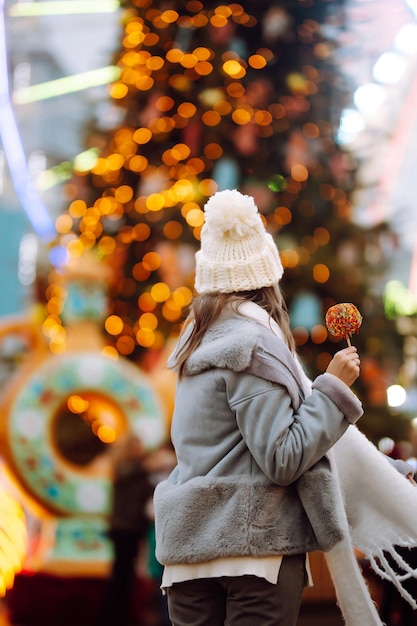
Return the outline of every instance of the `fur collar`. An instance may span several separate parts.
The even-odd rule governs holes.
[[[229,369],[237,372],[246,370],[249,366],[258,341],[258,328],[256,323],[237,315],[233,315],[214,324],[207,332],[201,344],[188,359],[185,371],[188,376],[198,374],[205,370],[215,367]]]
[[[285,386],[290,394],[293,406],[296,410],[305,396],[304,385],[299,368],[292,353],[281,338],[277,336],[262,324],[238,314],[229,311],[222,314],[219,320],[208,329],[201,343],[188,359],[184,371],[185,375],[193,376],[212,368],[220,368],[229,369],[236,372],[245,371]],[[181,351],[192,330],[191,322],[185,328],[174,352],[168,361],[168,367],[176,369],[175,360],[176,354]]]

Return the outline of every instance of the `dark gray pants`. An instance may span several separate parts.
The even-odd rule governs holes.
[[[276,585],[255,576],[224,577],[199,579],[175,584],[168,589],[168,605],[170,620],[174,626],[296,626],[303,588],[306,584],[305,555],[284,556]]]

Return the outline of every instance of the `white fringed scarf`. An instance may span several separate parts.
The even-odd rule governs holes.
[[[416,610],[417,603],[401,584],[410,577],[417,577],[417,570],[413,570],[396,551],[396,547],[417,547],[417,489],[387,461],[374,445],[354,426],[350,426],[344,435],[333,447],[329,455],[332,467],[340,485],[341,513],[346,523],[346,538],[324,555],[334,584],[338,603],[347,626],[383,626],[371,597],[354,553],[354,548],[360,550],[369,561],[374,571],[383,578],[391,581],[405,600]],[[398,574],[391,566],[386,557],[388,553],[403,574]]]

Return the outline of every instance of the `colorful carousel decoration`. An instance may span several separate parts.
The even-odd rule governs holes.
[[[167,441],[167,422],[162,404],[149,376],[130,361],[106,352],[102,325],[107,313],[108,274],[99,262],[84,258],[62,270],[62,290],[65,295],[61,317],[66,331],[66,347],[62,354],[51,354],[40,327],[27,319],[4,320],[0,327],[0,342],[11,334],[20,335],[27,344],[26,355],[5,386],[0,397],[0,405],[3,417],[0,429],[0,442],[7,474],[30,521],[25,569],[61,574],[93,576],[106,574],[111,560],[111,546],[106,536],[107,517],[111,503],[111,448],[129,429],[137,434],[148,451],[155,450]]]

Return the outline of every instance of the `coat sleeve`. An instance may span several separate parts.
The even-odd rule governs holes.
[[[355,411],[352,406],[352,393],[346,385],[344,389],[333,385],[333,380],[318,381],[313,386],[312,393],[297,409],[293,408],[291,397],[286,387],[247,373],[228,372],[226,376],[226,387],[229,404],[235,414],[238,427],[255,461],[267,476],[274,482],[282,486],[292,483],[324,456],[346,431],[350,423],[343,408],[344,402],[349,406],[349,416],[352,421]],[[357,400],[356,412],[358,420],[362,412],[360,404]]]

